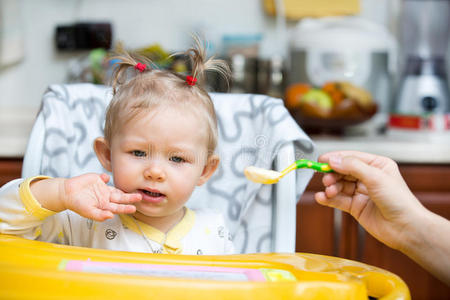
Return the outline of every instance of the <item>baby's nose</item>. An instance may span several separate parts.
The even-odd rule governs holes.
[[[146,167],[144,171],[144,176],[148,179],[154,180],[157,181],[161,181],[165,180],[165,174],[164,169],[161,163],[160,162],[152,161]]]

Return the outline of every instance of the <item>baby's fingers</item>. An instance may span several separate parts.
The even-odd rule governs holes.
[[[104,221],[108,219],[110,219],[114,217],[113,213],[107,210],[105,210],[97,208],[92,208],[89,212],[85,217],[97,221]]]
[[[104,208],[115,214],[130,214],[135,212],[136,211],[136,207],[134,205],[128,204],[122,204],[110,203]]]
[[[111,191],[110,202],[120,204],[130,204],[138,202],[142,200],[142,196],[140,194],[134,193],[124,193],[118,190]]]

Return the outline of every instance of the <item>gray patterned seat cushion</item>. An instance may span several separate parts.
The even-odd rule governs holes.
[[[221,163],[218,170],[206,184],[196,189],[188,203],[191,208],[204,206],[213,208],[223,213],[233,236],[237,251],[242,253],[271,252],[273,240],[272,228],[273,222],[274,189],[276,185],[261,185],[246,181],[242,170],[249,165],[272,169],[278,151],[285,143],[293,143],[296,155],[291,160],[302,158],[315,159],[314,144],[290,116],[281,100],[261,95],[239,94],[211,94],[218,116],[219,136],[218,153],[221,158]],[[111,91],[108,87],[86,83],[81,84],[51,85],[44,94],[39,117],[41,130],[33,130],[24,161],[40,162],[33,174],[24,172],[27,176],[41,174],[57,177],[70,177],[89,172],[105,172],[96,158],[92,145],[94,139],[103,134],[104,118],[105,110],[111,98]],[[296,173],[296,196],[298,200],[312,175],[312,171],[305,170]],[[43,138],[42,149],[32,146],[33,143],[39,144]],[[30,163],[23,163],[25,168]]]

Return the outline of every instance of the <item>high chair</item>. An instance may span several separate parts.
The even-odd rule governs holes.
[[[281,100],[262,95],[240,94],[213,94],[212,97],[218,117],[219,139],[217,151],[221,159],[219,168],[207,184],[196,189],[187,205],[192,208],[201,207],[208,207],[222,212],[232,235],[237,251],[241,253],[268,252],[295,252],[296,204],[312,175],[312,171],[307,170],[292,172],[276,185],[264,185],[252,183],[244,178],[243,169],[250,164],[264,168],[281,170],[299,158],[315,159],[314,144],[289,115]],[[82,83],[77,84],[51,85],[44,94],[41,107],[30,136],[24,159],[22,177],[28,177],[40,174],[56,177],[71,177],[89,172],[106,172],[98,161],[93,150],[93,139],[103,135],[105,110],[112,96],[111,89],[105,86]]]
[[[244,167],[249,165],[280,170],[299,158],[315,159],[314,145],[292,119],[280,100],[258,95],[211,94],[219,117],[219,144],[217,152],[221,158],[220,168],[207,184],[196,190],[188,204],[192,208],[208,206],[223,212],[239,252],[248,254],[224,255],[188,255],[154,254],[93,249],[48,243],[0,234],[0,299],[78,299],[82,298],[99,299],[281,299],[346,299],[365,300],[369,297],[386,300],[393,299],[410,299],[408,288],[398,276],[378,268],[354,261],[333,257],[303,253],[285,253],[295,251],[295,219],[296,203],[313,173],[309,170],[292,172],[275,185],[261,185],[247,181],[243,174]],[[23,178],[40,174],[66,177],[88,172],[104,172],[92,149],[92,140],[102,134],[105,109],[111,97],[111,89],[89,84],[51,85],[43,97],[42,105],[31,134],[23,163]],[[257,253],[253,252],[285,252],[281,253]]]

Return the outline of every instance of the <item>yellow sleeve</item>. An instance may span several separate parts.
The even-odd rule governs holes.
[[[51,178],[47,176],[36,176],[27,179],[20,184],[19,191],[19,195],[22,202],[24,206],[28,213],[36,217],[41,220],[43,220],[52,215],[56,213],[44,208],[35,198],[31,192],[30,184],[34,181]]]
[[[30,183],[36,180],[41,180],[49,177],[41,176],[37,176],[25,180],[21,179],[18,179],[11,181],[0,187],[0,233],[11,234],[28,238],[34,238],[34,233],[44,222],[44,220],[49,220],[49,217],[56,213],[42,207],[32,194],[30,188]]]

